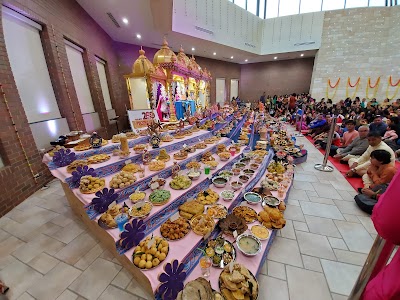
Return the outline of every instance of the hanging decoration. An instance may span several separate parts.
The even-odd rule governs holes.
[[[349,98],[354,99],[354,97],[355,97],[358,90],[359,89],[360,77],[358,77],[357,81],[353,86],[351,83],[350,78],[349,76],[347,80],[346,91],[346,98]],[[350,86],[352,88],[356,87],[355,91],[354,92],[350,97],[349,94],[348,87],[349,89]]]
[[[400,86],[400,78],[394,85],[392,82],[392,76],[389,76],[388,83],[386,90],[386,98],[390,100],[394,99],[396,96],[399,90]],[[396,87],[395,92],[390,98],[389,93],[389,89],[390,85],[392,87]]]
[[[328,84],[326,90],[326,98],[329,99],[334,99],[336,95],[337,91],[341,78],[339,77],[335,85],[332,86],[330,79],[328,79]],[[329,87],[333,89],[335,89],[334,94],[331,96],[329,96]]]
[[[366,89],[366,97],[367,99],[371,99],[376,98],[376,95],[379,89],[380,80],[381,76],[379,76],[377,80],[373,86],[371,86],[371,79],[372,78],[368,77],[368,81]],[[373,96],[371,97],[369,97],[369,88],[374,89]]]
[[[3,100],[10,118],[12,125],[13,123],[14,130],[16,134],[19,144],[24,155],[25,161],[26,161],[31,173],[33,180],[34,178],[35,183],[38,183],[37,177],[36,177],[32,168],[32,165],[29,159],[25,149],[18,131],[18,129],[15,122],[7,100],[6,95],[3,89],[3,87],[0,83],[0,89],[1,93],[3,96]]]

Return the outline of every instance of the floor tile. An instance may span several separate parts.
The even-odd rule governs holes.
[[[301,201],[300,203],[302,210],[305,215],[309,215],[327,218],[335,219],[340,220],[344,220],[344,218],[339,210],[336,206],[317,203],[309,202],[305,202]]]
[[[35,300],[35,298],[34,298],[26,292],[24,293],[20,296],[16,299],[18,300]]]
[[[9,255],[1,256],[0,259],[0,270],[4,269],[5,268],[10,264],[18,260],[10,254]]]
[[[360,221],[356,215],[346,214],[342,214],[344,217],[346,221],[356,223],[361,223]]]
[[[302,255],[302,258],[305,269],[318,272],[323,272],[320,261],[320,259],[316,257],[306,255]]]
[[[307,191],[302,190],[298,190],[293,188],[290,191],[289,196],[289,200],[293,200],[310,201],[308,200],[308,196],[306,192]]]
[[[20,248],[22,248],[20,247],[26,244],[26,243],[17,238],[13,236],[9,236],[9,237],[0,243],[0,261],[1,259],[1,258],[6,256],[10,254]]]
[[[10,264],[2,270],[0,272],[0,278],[6,281],[7,285],[12,288],[7,292],[7,296],[11,299],[16,299],[24,293],[27,289],[33,285],[36,285],[37,281],[43,278],[41,274],[30,267],[17,260]]]
[[[354,201],[352,202],[346,201],[334,200],[335,204],[342,213],[355,215],[360,216],[368,216],[368,214],[367,214],[360,209]]]
[[[296,241],[279,237],[276,237],[268,255],[268,259],[270,260],[287,264],[300,267],[304,267],[301,259],[300,252],[298,245]]]
[[[316,196],[318,197],[309,197],[310,202],[320,203],[324,204],[335,205],[335,204],[332,199],[322,197]]]
[[[293,184],[293,187],[298,190],[311,191],[315,191],[314,187],[313,186],[310,182],[299,181],[295,180]],[[297,176],[301,176],[302,175],[297,175]],[[294,176],[296,177],[296,175]]]
[[[296,237],[293,226],[293,222],[291,220],[287,220],[286,223],[285,227],[280,230],[281,232],[281,236],[285,238],[294,239],[296,239]]]
[[[369,233],[377,234],[375,233],[377,233],[373,223],[370,216],[358,216],[358,218],[363,226],[364,226]]]
[[[310,175],[298,174],[300,175],[295,175],[295,179],[296,181],[307,182],[311,182],[316,183],[318,182],[318,178],[314,175]]]
[[[346,181],[337,182],[333,181],[331,181],[332,186],[337,190],[352,191],[354,191],[354,188]]]
[[[258,280],[260,288],[259,293],[259,300],[268,300],[272,299],[277,300],[289,300],[289,296],[287,282],[282,280],[277,279],[272,277],[263,275],[259,275]]]
[[[135,279],[131,279],[133,280],[131,281],[126,289],[129,292],[144,299],[151,299],[152,297],[152,296],[147,294],[140,286],[136,281]]]
[[[312,216],[310,216],[306,215],[305,218],[310,232],[314,233],[328,236],[341,238],[341,236],[335,224],[331,219]]]
[[[66,244],[70,243],[73,240],[86,230],[85,229],[82,225],[81,225],[77,223],[73,222],[67,226],[62,228],[58,231],[53,234],[52,237]]]
[[[51,270],[53,268],[59,263],[59,261],[53,257],[52,257],[45,253],[41,253],[35,257],[27,263],[30,266],[39,272],[43,274],[45,274]]]
[[[64,227],[68,225],[73,222],[73,220],[69,218],[64,216],[65,215],[60,215],[51,220],[51,223],[55,224],[59,226]]]
[[[113,254],[109,251],[108,250],[104,250],[102,254],[100,255],[100,259],[101,258],[111,261],[115,258]]]
[[[79,296],[74,293],[67,289],[55,300],[76,300],[78,297]]]
[[[35,257],[44,251],[45,252],[51,255],[53,255],[65,246],[63,243],[52,238],[48,236],[41,234],[39,237],[27,243],[24,247],[20,247],[20,248],[13,252],[13,257],[14,256],[23,262],[27,263]]]
[[[132,274],[126,269],[124,268],[122,268],[118,274],[114,279],[112,282],[112,284],[120,288],[125,289],[133,278]]]
[[[5,240],[11,236],[11,234],[1,229],[0,230],[0,243]]]
[[[51,299],[55,299],[61,295],[64,291],[81,273],[81,271],[73,267],[62,262],[61,262],[56,266],[49,272],[40,280],[35,283],[35,285],[29,288],[28,291],[31,295],[38,299],[44,300]]]
[[[317,183],[313,183],[314,188],[318,195],[318,196],[327,198],[334,199],[342,200],[342,199],[340,195],[332,185],[333,184]]]
[[[96,241],[93,238],[90,233],[83,233],[55,254],[55,257],[69,264],[73,265],[76,263],[96,245]]]
[[[324,272],[327,281],[331,292],[340,294],[345,295],[349,295],[359,274],[361,270],[361,267],[343,263],[326,260],[322,259],[321,262]]]
[[[338,192],[341,196],[344,201],[348,201],[350,202],[354,201],[354,195],[350,194],[348,191],[338,190],[337,190]]]
[[[290,299],[293,300],[325,300],[331,299],[330,292],[324,276],[322,273],[315,272],[302,269],[290,266],[286,266]]]
[[[334,249],[334,252],[336,256],[338,261],[342,262],[356,265],[361,266],[363,266],[367,258],[367,254],[354,252],[345,250],[338,249]]]
[[[348,300],[348,297],[346,296],[341,295],[337,294],[331,293],[332,297],[332,300]]]
[[[79,269],[84,270],[88,267],[102,254],[103,250],[103,249],[100,244],[97,244],[88,252],[81,258],[79,259],[77,263],[74,264],[75,267]]]
[[[347,245],[350,251],[353,251],[368,254],[373,243],[373,240],[362,224],[353,223],[341,221],[334,220],[336,225]]]
[[[268,260],[267,261],[267,268],[268,276],[274,277],[282,280],[286,280],[286,275],[285,266],[284,264]]]
[[[86,298],[91,299],[97,299],[111,282],[118,273],[122,267],[113,263],[100,258],[98,258],[70,285],[69,289]],[[86,288],[89,286],[91,287],[90,289]]]
[[[28,242],[32,241],[38,238],[42,234],[48,235],[50,236],[60,229],[61,227],[57,225],[50,222],[47,222],[39,227],[28,234],[20,238],[24,241],[27,242]]]
[[[318,197],[318,196],[317,192],[313,191],[306,191],[306,192],[309,198],[310,197]]]
[[[297,231],[296,233],[300,251],[303,254],[309,255],[317,257],[335,260],[336,258],[326,236],[319,235],[307,232]]]
[[[289,199],[287,203],[289,205],[296,206],[300,206],[300,204],[298,200],[291,200]]]
[[[109,285],[106,289],[101,295],[98,299],[101,300],[108,300],[112,299],[125,300],[136,300],[137,298],[131,294],[118,288],[111,285]]]
[[[297,230],[309,232],[309,227],[308,229],[307,223],[303,222],[295,221],[293,221],[294,229]]]
[[[348,249],[343,239],[340,238],[328,237],[328,239],[332,247],[333,248],[335,249],[348,250]]]
[[[302,221],[303,222],[305,221],[303,213],[301,207],[289,205],[287,205],[286,208],[285,212],[284,210],[284,215],[285,219],[290,220]]]

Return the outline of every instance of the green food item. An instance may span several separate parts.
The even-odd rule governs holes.
[[[171,193],[169,191],[165,190],[155,190],[150,194],[149,199],[152,203],[161,203],[166,201],[167,200],[171,197]]]
[[[176,176],[170,183],[170,187],[177,190],[180,190],[188,188],[191,184],[192,182],[189,177],[178,175],[180,176]]]

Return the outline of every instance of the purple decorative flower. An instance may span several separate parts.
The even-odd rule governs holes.
[[[76,158],[76,154],[70,151],[72,150],[69,149],[60,149],[60,150],[54,153],[53,162],[57,167],[63,167],[68,165],[73,162]]]
[[[92,199],[92,205],[94,209],[95,210],[99,213],[103,213],[107,211],[108,207],[111,203],[117,199],[118,195],[114,193],[114,189],[109,189],[105,188],[101,191],[97,191],[95,195],[98,197]]]
[[[85,176],[89,176],[96,177],[96,173],[94,169],[87,166],[82,166],[84,167],[78,166],[76,170],[72,172],[72,184],[76,187],[78,187],[80,182],[81,177]]]
[[[186,278],[186,272],[183,271],[184,267],[184,264],[179,264],[178,260],[173,260],[172,262],[164,265],[164,273],[161,273],[158,278],[161,284],[159,286],[157,291],[161,296],[163,300],[175,300],[178,294],[184,287],[184,281]]]
[[[145,236],[144,232],[146,228],[146,226],[143,222],[143,220],[133,219],[131,221],[125,224],[125,229],[124,231],[120,233],[120,239],[121,237],[120,244],[121,248],[126,249],[131,249],[132,247],[137,246],[140,242]]]

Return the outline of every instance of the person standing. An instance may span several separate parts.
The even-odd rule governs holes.
[[[296,100],[296,95],[294,92],[289,98],[289,110],[292,114],[294,112],[296,107],[296,103],[297,99]]]
[[[266,92],[263,92],[262,96],[260,97],[260,101],[264,106],[266,103]]]

